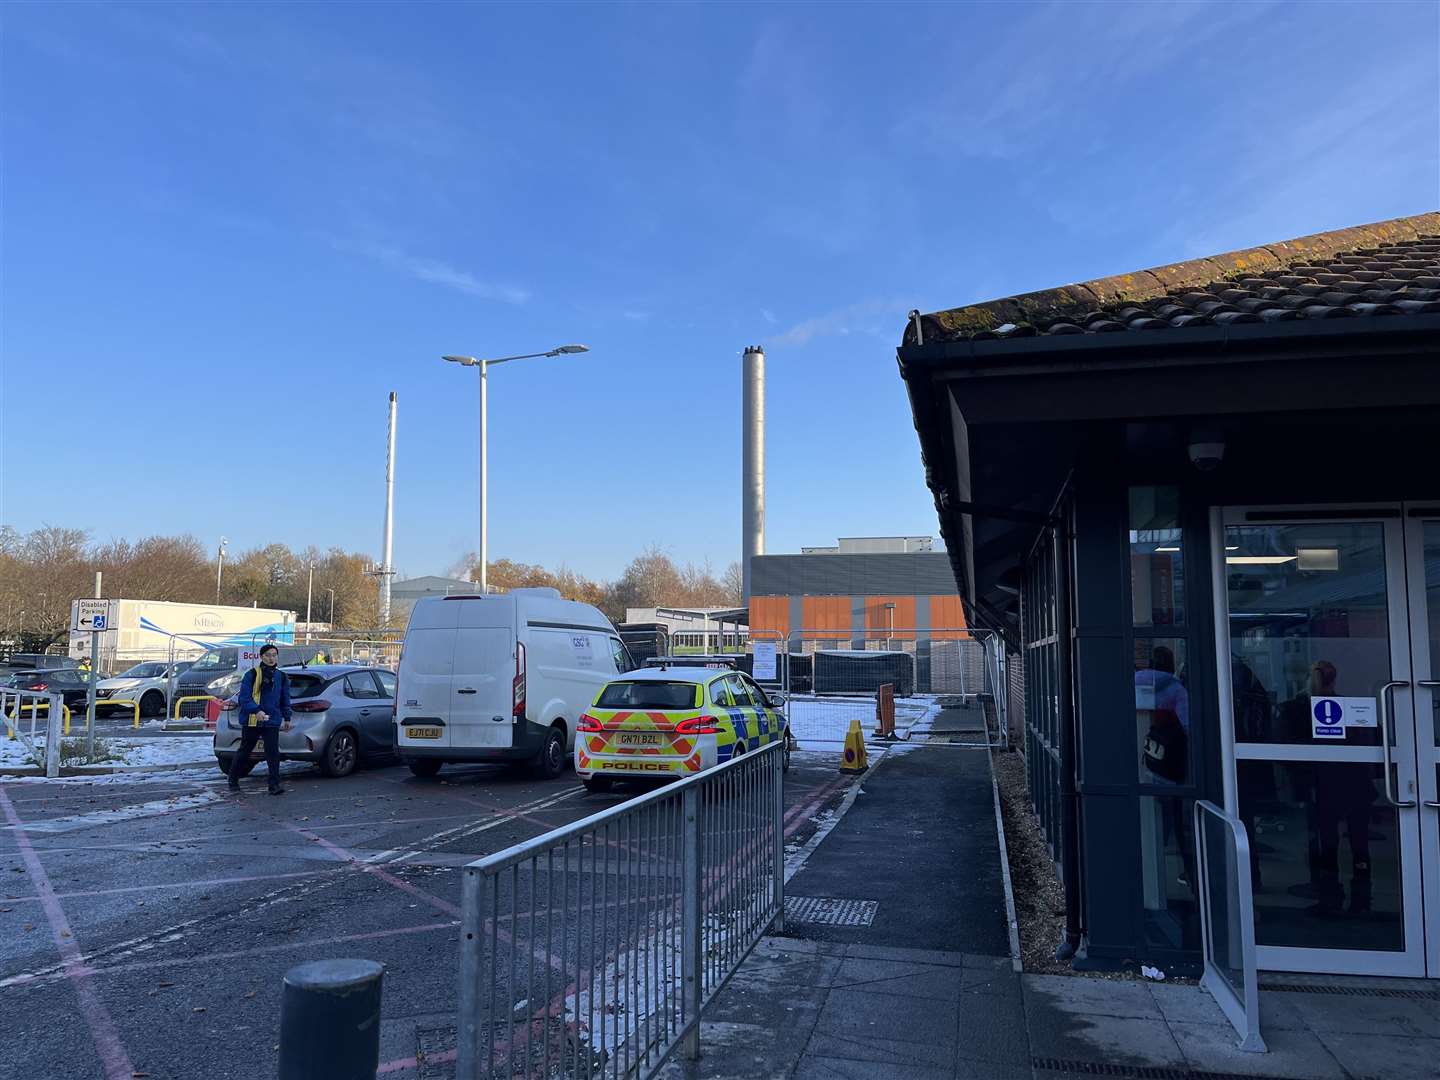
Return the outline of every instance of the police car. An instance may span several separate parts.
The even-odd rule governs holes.
[[[689,667],[662,667],[633,671],[606,684],[579,721],[574,752],[575,769],[588,791],[606,791],[616,779],[678,779],[727,762],[733,757],[778,741],[782,742],[782,765],[788,771],[791,742],[780,698],[768,694],[744,674],[732,670]]]

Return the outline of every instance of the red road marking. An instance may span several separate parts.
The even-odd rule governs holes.
[[[22,823],[2,785],[0,785],[0,806],[13,830],[13,835],[40,897],[56,946],[64,961],[66,974],[74,986],[78,1000],[108,1080],[129,1080],[135,1071],[113,1020],[93,984],[93,969],[86,965],[63,910],[34,847],[21,827]]]

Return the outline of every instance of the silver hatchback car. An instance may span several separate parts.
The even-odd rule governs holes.
[[[289,679],[293,717],[290,731],[282,731],[279,738],[280,759],[314,762],[326,776],[339,777],[352,773],[360,761],[390,758],[395,754],[393,713],[396,677],[390,670],[351,665],[315,665],[283,667]],[[214,751],[220,770],[227,773],[241,741],[237,701],[226,701],[216,725]],[[246,775],[264,758],[263,743],[258,743],[250,761],[242,766],[241,775]]]

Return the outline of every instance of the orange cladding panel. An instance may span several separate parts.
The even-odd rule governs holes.
[[[752,634],[756,631],[773,631],[784,637],[789,633],[789,618],[790,598],[785,596],[752,596],[750,602],[750,629]]]
[[[812,632],[809,637],[833,639],[847,639],[851,637],[851,597],[807,597],[802,597],[802,614],[804,626],[800,628]]]
[[[969,639],[970,635],[958,631],[967,625],[961,600],[958,595],[939,595],[930,597],[930,625],[935,631],[932,635],[935,639],[946,640]]]
[[[865,608],[867,635],[868,640],[883,640],[889,630],[894,629],[899,637],[913,637],[916,626],[916,596],[867,596],[865,600]],[[884,605],[894,604],[893,612]]]

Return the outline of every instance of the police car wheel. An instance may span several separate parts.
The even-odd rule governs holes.
[[[791,762],[791,747],[792,745],[788,729],[782,737],[782,772],[788,772]]]
[[[611,791],[613,784],[613,780],[608,777],[592,777],[592,778],[581,780],[586,791],[592,793],[605,793]]]

